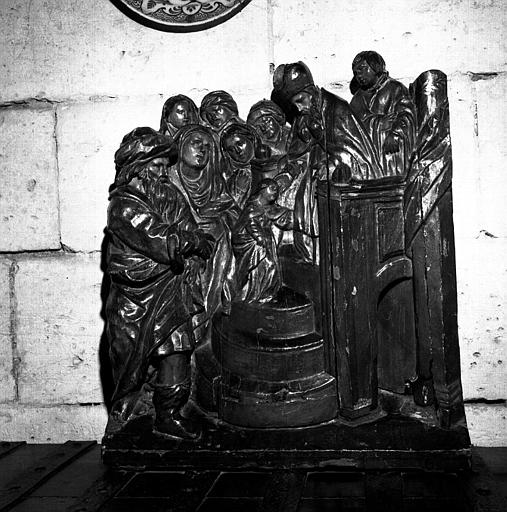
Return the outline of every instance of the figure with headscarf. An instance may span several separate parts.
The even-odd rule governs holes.
[[[223,130],[232,122],[241,123],[245,122],[240,118],[237,104],[231,95],[225,91],[217,90],[209,93],[205,95],[201,102],[199,113],[204,125],[210,128],[216,137],[217,143],[219,143],[219,137]]]
[[[294,211],[294,245],[300,256],[306,261],[316,263],[318,259],[318,226],[316,192],[316,181],[331,179],[338,182],[358,181],[375,179],[381,177],[380,164],[370,137],[362,125],[353,114],[349,105],[346,101],[315,85],[310,70],[303,62],[279,65],[274,74],[272,98],[287,110],[293,119],[288,144],[288,156],[290,160],[305,159],[302,178],[295,198]]]
[[[251,162],[254,156],[257,143],[257,137],[255,132],[249,127],[243,124],[232,123],[227,126],[222,133],[220,142],[222,151],[223,158],[221,163],[222,171],[228,189],[231,195],[240,209],[243,208],[251,192],[252,179]]]
[[[173,140],[149,128],[137,128],[125,136],[115,156],[116,176],[110,197],[107,226],[110,239],[107,255],[107,271],[112,281],[106,307],[107,325],[114,382],[113,404],[108,431],[118,430],[127,422],[147,414],[151,408],[151,392],[155,413],[155,431],[181,438],[195,438],[197,433],[194,425],[180,414],[190,395],[190,359],[195,343],[191,318],[203,311],[204,306],[197,273],[198,267],[212,253],[213,239],[198,228],[185,197],[167,178],[169,168],[175,159]]]
[[[354,95],[350,105],[355,115],[359,118],[366,128],[376,148],[382,167],[382,176],[406,176],[409,170],[409,165],[414,143],[416,119],[414,104],[407,88],[400,82],[389,77],[384,60],[381,55],[373,51],[363,51],[354,58],[352,65],[354,76],[350,84],[351,91]]]
[[[231,195],[219,170],[218,150],[211,130],[201,125],[188,125],[180,131],[177,138],[178,158],[174,182],[185,196],[199,228],[217,241],[210,258],[200,271],[204,297],[205,311],[199,318],[199,338],[205,337],[211,317],[219,310],[228,311],[235,284],[235,272],[231,241],[231,230],[240,213],[240,209]]]
[[[252,162],[253,182],[254,187],[265,178],[271,178],[275,179],[279,174],[286,172],[287,162],[287,144],[289,133],[289,129],[286,124],[286,120],[285,115],[281,108],[273,101],[264,99],[254,104],[250,110],[247,119],[247,125],[252,126],[258,133],[263,147],[257,153],[255,158]]]
[[[233,248],[237,263],[238,294],[235,300],[241,300],[247,302],[268,302],[274,298],[282,285],[282,273],[278,255],[278,244],[273,230],[274,226],[282,230],[290,230],[293,226],[293,211],[276,203],[279,193],[279,185],[274,179],[266,178],[259,183],[254,191],[233,230]]]
[[[164,103],[162,111],[159,132],[174,138],[179,130],[184,126],[191,124],[197,124],[199,116],[197,107],[191,98],[180,94],[168,98]]]

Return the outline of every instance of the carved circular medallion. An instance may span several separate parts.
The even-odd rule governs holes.
[[[215,26],[227,20],[243,9],[251,0],[112,0],[117,7],[134,20],[155,29],[176,32],[186,32],[202,30]]]

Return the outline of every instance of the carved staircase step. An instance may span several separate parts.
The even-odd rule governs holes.
[[[279,339],[296,338],[311,334],[315,331],[315,317],[313,303],[306,297],[286,287],[282,287],[280,291],[273,301],[266,303],[256,303],[234,302],[231,309],[230,319],[231,329],[241,332],[256,335],[263,338],[272,338]]]
[[[335,382],[335,378],[323,372],[310,378],[291,382],[268,383],[236,378],[225,373],[220,384],[218,402],[219,416],[222,420],[232,424],[245,427],[266,428],[272,428],[306,426],[318,424],[332,419],[336,414],[337,407]]]
[[[271,340],[257,340],[243,336],[239,336],[234,333],[221,332],[215,330],[213,340],[213,352],[217,360],[223,368],[240,376],[270,381],[283,381],[309,377],[325,370],[324,347],[322,338],[315,333],[283,342],[276,344]]]

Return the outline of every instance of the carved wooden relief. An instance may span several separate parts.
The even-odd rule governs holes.
[[[142,126],[126,135],[115,156],[117,174],[112,189],[107,230],[110,238],[107,257],[111,288],[106,308],[112,368],[116,387],[104,442],[106,461],[118,465],[209,465],[217,462],[234,467],[320,464],[352,459],[363,468],[382,451],[386,464],[416,466],[432,456],[432,464],[465,467],[470,457],[460,380],[451,184],[451,163],[446,76],[440,71],[423,72],[409,88],[390,78],[381,55],[363,51],[354,59],[351,104],[316,85],[305,63],[283,64],[275,72],[272,99],[256,102],[244,122],[230,93],[215,90],[204,97],[199,110],[189,97],[178,95],[165,101],[159,132]]]

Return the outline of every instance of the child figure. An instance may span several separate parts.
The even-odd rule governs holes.
[[[282,277],[278,254],[278,245],[273,230],[273,225],[282,230],[289,230],[293,228],[293,211],[276,203],[279,195],[279,185],[275,180],[267,178],[259,182],[256,189],[249,199],[233,230],[232,238],[234,255],[237,263],[238,299],[248,302],[268,302],[274,298],[282,285]]]

